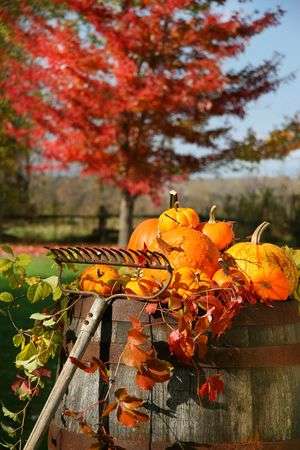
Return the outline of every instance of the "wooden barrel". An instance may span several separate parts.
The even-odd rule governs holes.
[[[196,374],[189,368],[176,365],[174,375],[168,383],[156,384],[152,393],[139,390],[134,382],[134,370],[120,364],[111,399],[116,388],[126,387],[130,393],[146,399],[150,406],[150,421],[134,429],[125,428],[118,424],[113,413],[109,416],[108,426],[110,434],[118,439],[116,443],[128,450],[202,449],[215,450],[300,450],[300,320],[297,301],[276,302],[273,307],[255,305],[244,309],[229,332],[212,347],[203,368],[203,377],[222,371],[225,384],[225,391],[217,402],[211,403],[196,396]],[[62,415],[64,408],[86,412],[87,421],[97,427],[101,405],[97,402],[105,396],[107,386],[99,380],[98,373],[90,375],[78,369],[50,427],[49,436],[49,449],[86,450],[94,440],[79,432],[78,425],[73,419]],[[118,300],[107,313],[103,322],[90,344],[83,359],[89,360],[93,355],[111,363],[109,370],[113,371],[127,339],[127,332],[130,327],[129,317],[138,314],[142,305],[133,301]],[[66,353],[75,335],[91,304],[90,299],[77,303],[66,338]],[[163,326],[153,326],[153,336],[159,355],[165,357],[167,329]],[[141,320],[148,323],[149,317],[144,313]]]

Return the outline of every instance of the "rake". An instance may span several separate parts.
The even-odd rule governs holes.
[[[99,325],[108,306],[112,304],[115,299],[131,297],[144,302],[155,301],[166,290],[170,283],[173,270],[168,260],[163,254],[147,250],[143,251],[121,249],[117,248],[95,247],[81,247],[51,247],[47,249],[53,254],[56,262],[60,268],[60,280],[62,275],[64,264],[101,264],[134,268],[139,269],[145,269],[163,270],[168,273],[168,277],[158,292],[150,296],[141,298],[135,295],[127,294],[115,294],[105,298],[100,297],[98,294],[86,291],[75,291],[64,288],[64,292],[68,294],[76,292],[89,297],[94,296],[94,301],[88,314],[83,322],[77,338],[67,360],[64,365],[28,439],[23,450],[36,450],[43,435],[46,431],[69,385],[76,370],[76,366],[71,362],[70,357],[81,359],[87,347],[89,342]]]

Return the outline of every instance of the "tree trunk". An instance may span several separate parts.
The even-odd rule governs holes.
[[[126,246],[128,242],[130,234],[132,230],[133,222],[133,213],[134,209],[135,197],[130,195],[127,191],[122,191],[121,196],[120,210],[119,219],[119,231],[118,246]]]

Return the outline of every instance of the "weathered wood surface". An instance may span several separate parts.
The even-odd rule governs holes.
[[[295,302],[286,302],[286,312],[289,308],[289,314],[285,314],[284,304],[278,304],[278,312],[270,309],[269,314],[265,312],[266,307],[262,306],[249,312],[245,311],[237,323],[222,339],[215,343],[227,356],[224,360],[224,368],[221,363],[215,368],[203,368],[203,379],[208,375],[220,372],[224,374],[225,392],[218,402],[212,404],[205,400],[199,400],[196,394],[196,376],[190,368],[176,366],[175,373],[169,383],[156,384],[152,394],[139,390],[134,382],[134,370],[120,364],[113,391],[120,387],[126,387],[129,392],[143,398],[152,404],[151,421],[133,430],[122,427],[116,422],[114,412],[109,419],[109,432],[118,439],[118,443],[129,450],[160,450],[170,448],[177,442],[187,443],[186,446],[177,448],[224,450],[239,449],[300,450],[300,323]],[[84,450],[89,447],[88,439],[78,438],[78,425],[74,420],[62,416],[63,409],[85,410],[95,403],[95,408],[88,409],[86,416],[88,421],[96,426],[99,422],[99,413],[101,406],[96,403],[105,396],[106,387],[100,380],[97,374],[90,375],[77,370],[63,401],[55,417],[55,423],[49,436],[49,448],[66,450],[73,447]],[[133,309],[142,308],[139,304],[122,300],[115,303],[96,333],[85,355],[86,360],[93,355],[113,362],[110,370],[114,370],[122,344],[126,342],[129,326],[128,317],[134,313]],[[165,358],[167,329],[163,326],[154,326],[153,333],[156,349]],[[231,360],[229,351],[236,347],[240,348],[238,355],[242,356],[244,350],[249,358],[243,358],[242,368],[236,367],[239,358],[235,356]],[[81,318],[73,317],[70,328],[76,331],[80,326]],[[255,316],[259,316],[262,309],[262,319],[257,321],[259,325],[255,325]],[[260,355],[260,347],[264,347],[265,360]],[[88,303],[82,305],[83,316]],[[75,315],[81,315],[78,307]],[[144,315],[143,320],[148,321],[148,317]],[[61,430],[69,430],[69,434]]]

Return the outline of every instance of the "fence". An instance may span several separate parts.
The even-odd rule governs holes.
[[[56,215],[9,215],[1,217],[0,228],[0,241],[5,242],[48,243],[46,242],[85,243],[112,244],[117,242],[118,232],[118,215],[105,213],[97,216],[95,215],[66,214]],[[244,239],[250,235],[258,223],[250,221],[237,220],[234,225],[237,236]],[[154,217],[156,214],[136,214],[134,217],[134,224],[149,217]],[[265,236],[275,242],[278,231],[274,234],[274,229],[273,233]],[[283,230],[278,232],[282,236]],[[201,219],[205,221],[206,217]]]

